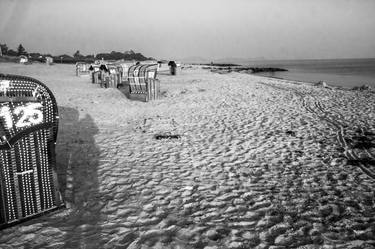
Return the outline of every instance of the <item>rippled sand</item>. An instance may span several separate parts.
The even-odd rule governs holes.
[[[91,83],[88,77],[76,77],[73,65],[34,65],[0,64],[0,72],[32,76],[46,83],[55,94],[59,106],[60,122],[57,149],[58,170],[61,187],[68,204],[68,208],[1,231],[0,248],[267,248],[375,248],[375,93],[320,88],[308,85],[236,73],[222,75],[199,69],[184,70],[177,76],[160,75],[163,97],[160,101],[145,103],[127,100],[117,89],[102,89]],[[178,139],[156,139],[154,135],[180,135]]]

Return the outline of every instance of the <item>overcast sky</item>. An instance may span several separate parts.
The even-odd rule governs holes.
[[[84,55],[115,50],[121,52],[131,49],[156,58],[174,59],[194,56],[198,56],[210,59],[230,57],[250,58],[263,57],[269,59],[336,58],[354,58],[375,57],[375,0],[191,0],[36,0],[0,0],[0,43],[5,43],[11,48],[15,49],[19,43],[23,44],[27,51],[61,54],[66,53],[72,55],[78,48]]]

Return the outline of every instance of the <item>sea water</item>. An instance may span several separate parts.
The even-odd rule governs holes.
[[[320,81],[324,81],[329,85],[346,87],[351,88],[357,86],[368,85],[375,89],[375,59],[331,59],[329,60],[299,60],[251,61],[244,63],[244,65],[254,67],[275,67],[287,69],[287,72],[261,73],[257,73],[257,75],[307,82],[315,83]]]

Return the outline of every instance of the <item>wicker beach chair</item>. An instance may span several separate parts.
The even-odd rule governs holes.
[[[91,74],[91,80],[93,84],[99,84],[101,77],[101,71],[93,71]]]
[[[140,65],[134,65],[130,67],[128,71],[129,92],[135,94],[140,93],[139,78],[138,79],[139,68],[142,66]]]
[[[100,84],[101,87],[108,88],[117,88],[121,81],[121,74],[117,65],[109,64],[110,65],[106,65],[106,70],[102,70],[103,75],[102,80]]]
[[[88,64],[84,62],[77,62],[76,65],[76,76],[87,75],[91,74],[90,73],[90,64]]]
[[[99,68],[100,66],[95,64],[91,64],[89,68],[90,73],[91,77],[89,78],[91,78],[91,82],[94,83],[99,83],[100,68]]]
[[[105,83],[106,77],[110,76],[109,75],[109,71],[108,66],[107,64],[101,64],[99,67],[99,71],[100,73],[98,75],[98,82],[101,88],[102,87],[103,87]]]
[[[56,101],[50,90],[42,83],[32,78],[20,76],[0,74],[0,172],[0,229],[56,209],[64,205],[59,191],[56,173],[55,149],[58,127],[58,111]]]
[[[121,84],[122,84],[122,83],[124,80],[124,69],[122,65],[120,64],[116,64],[117,72],[118,83],[117,86]]]
[[[92,64],[88,67],[90,68],[88,69],[91,73],[94,72],[100,71],[100,65]]]
[[[159,98],[160,92],[160,83],[156,78],[157,74],[157,70],[158,64],[147,64],[145,65],[134,65],[130,67],[128,71],[129,93],[129,98],[142,99],[147,102],[147,101]]]
[[[133,63],[125,62],[121,62],[117,64],[116,65],[120,74],[121,79],[120,80],[119,86],[122,85],[120,86],[124,85],[124,83],[128,82],[128,76],[129,68],[133,66],[134,65]]]

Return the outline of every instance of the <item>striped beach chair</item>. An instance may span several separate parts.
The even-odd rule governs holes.
[[[121,63],[119,65],[122,69],[121,68],[122,77],[122,81],[120,82],[128,81],[128,73],[129,67],[133,64],[125,63]]]
[[[95,84],[99,83],[100,70],[100,66],[95,64],[91,64],[89,68],[90,73],[91,77],[91,82],[93,83],[97,83]]]
[[[130,67],[128,71],[129,92],[130,93],[137,94],[135,93],[140,93],[139,82],[138,76],[139,68],[142,66],[140,65],[134,65]]]
[[[102,66],[103,70],[102,71],[102,76],[103,76],[101,81],[100,86],[106,88],[117,88],[118,86],[121,82],[121,73],[118,66],[113,64],[108,64],[106,65],[105,66],[105,70]]]
[[[147,101],[159,98],[160,92],[160,82],[156,79],[157,73],[158,64],[147,64],[143,65],[134,65],[129,68],[128,72],[129,92],[130,98],[139,96],[140,98],[144,97],[144,99],[147,103]]]
[[[94,84],[99,84],[99,83],[101,79],[101,71],[93,71],[91,74],[91,82]]]
[[[55,149],[58,127],[58,110],[54,96],[46,86],[39,81],[28,77],[0,74],[0,190],[0,229],[9,226],[64,206],[59,189],[56,174]]]

